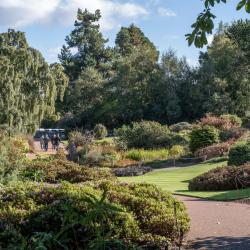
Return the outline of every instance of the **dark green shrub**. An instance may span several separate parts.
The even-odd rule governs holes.
[[[243,164],[247,162],[250,162],[250,142],[240,142],[231,148],[229,152],[229,156],[228,165],[233,165],[238,166]]]
[[[145,249],[167,249],[170,242],[175,242],[180,235],[186,234],[189,228],[189,219],[184,204],[176,199],[171,195],[158,189],[154,186],[145,184],[122,184],[114,182],[101,182],[82,186],[69,184],[54,185],[31,183],[20,183],[0,190],[0,249],[77,249],[82,250],[95,249],[120,249],[121,245],[125,249]]]
[[[203,174],[192,179],[190,183],[189,184],[189,190],[194,191],[206,191],[227,190],[231,190],[250,187],[250,164],[246,164],[246,165],[235,167],[230,166],[220,167],[211,170]]]
[[[94,128],[93,133],[94,131],[94,135],[96,139],[104,139],[108,134],[107,130],[105,126],[101,124],[97,124]]]
[[[203,127],[198,127],[193,130],[190,135],[190,149],[193,153],[194,152],[199,149],[219,142],[219,134],[218,130],[214,127],[210,126],[205,126]]]
[[[67,181],[73,183],[102,180],[104,179],[106,180],[115,178],[110,171],[106,169],[92,168],[81,166],[73,162],[65,160],[56,159],[51,161],[35,161],[30,163],[23,171],[22,175],[26,178],[36,181],[38,181],[34,178],[38,176],[42,180],[49,183],[58,183],[61,181]]]
[[[150,121],[144,121],[140,122],[135,122],[130,126],[124,126],[116,130],[115,129],[115,134],[118,138],[118,144],[124,146],[128,148],[138,148],[151,149],[165,147],[169,146],[171,142],[171,135],[170,131],[167,126],[162,125],[156,122]]]

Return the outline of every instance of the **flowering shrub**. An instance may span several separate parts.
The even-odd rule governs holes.
[[[201,175],[194,178],[189,184],[189,190],[194,191],[206,191],[227,190],[231,190],[250,187],[250,164],[244,164],[246,165],[236,167],[228,166],[215,168]]]
[[[216,116],[210,113],[208,113],[200,120],[199,124],[202,126],[203,126],[207,125],[216,127],[218,129],[222,130],[226,130],[234,128],[240,127],[242,123],[241,119],[235,115],[226,115]]]
[[[227,141],[229,142],[220,143],[211,145],[204,148],[200,149],[195,152],[195,156],[198,158],[202,158],[203,161],[218,157],[224,156],[228,154],[230,148],[234,142],[235,141]]]

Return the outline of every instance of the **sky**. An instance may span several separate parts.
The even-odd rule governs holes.
[[[162,53],[170,48],[175,50],[179,57],[185,56],[190,64],[196,66],[200,50],[193,46],[189,47],[185,39],[185,34],[191,31],[190,25],[195,21],[197,16],[203,9],[202,0],[0,0],[0,32],[6,32],[9,28],[13,28],[17,30],[24,31],[30,46],[41,51],[46,60],[50,63],[58,61],[57,56],[62,46],[65,42],[65,38],[73,28],[76,13],[78,8],[87,9],[90,11],[101,10],[102,16],[100,23],[101,30],[105,37],[109,39],[108,45],[114,46],[115,36],[122,26],[127,26],[133,23],[141,28],[144,33],[156,46],[158,50]],[[249,18],[249,16],[244,10],[238,11],[235,10],[236,5],[239,0],[229,0],[228,4],[222,4],[218,5],[214,8],[214,12],[217,17],[215,21],[216,25],[221,21],[229,23],[240,18]],[[212,42],[212,34],[208,39]]]

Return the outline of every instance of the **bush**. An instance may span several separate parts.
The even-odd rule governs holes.
[[[58,183],[61,181],[67,181],[73,183],[92,181],[97,180],[108,179],[112,179],[114,178],[112,174],[109,170],[103,169],[91,168],[80,166],[74,162],[58,159],[50,161],[45,161],[37,160],[32,162],[27,166],[23,172],[23,178],[30,179],[36,181],[35,176],[39,175],[41,180],[50,183]]]
[[[120,249],[121,245],[125,249],[165,249],[169,247],[169,243],[177,241],[180,235],[187,233],[189,226],[189,219],[184,204],[176,199],[171,195],[158,189],[154,186],[145,184],[122,185],[114,182],[100,182],[92,187],[88,185],[83,186],[68,184],[54,186],[28,183],[11,186],[0,190],[0,221],[1,225],[0,236],[0,249],[7,249],[87,249]]]
[[[105,126],[101,124],[97,124],[94,128],[93,133],[94,131],[94,135],[96,139],[104,139],[108,134],[107,130]]]
[[[233,165],[238,166],[243,164],[247,162],[250,162],[250,142],[242,142],[238,143],[230,149],[229,154],[228,166],[229,165]]]
[[[201,119],[199,124],[202,126],[207,126],[205,125],[212,126],[213,126],[220,130],[226,130],[240,127],[242,123],[241,119],[238,116],[234,115],[229,115],[231,114],[226,115],[216,116],[210,113],[208,113]]]
[[[189,190],[194,191],[206,191],[227,190],[231,190],[250,187],[250,181],[249,183],[250,175],[250,164],[246,164],[246,165],[235,167],[229,166],[223,167],[219,167],[211,170],[201,175],[194,178],[189,184]]]
[[[220,132],[220,140],[226,142],[224,141],[233,140],[235,141],[241,138],[245,135],[247,134],[248,130],[243,128],[231,128],[233,129],[225,130]]]
[[[192,130],[192,124],[191,124],[187,122],[179,122],[181,123],[174,124],[169,127],[170,130],[174,132],[179,132],[185,130]]]
[[[130,176],[140,176],[145,174],[153,170],[151,169],[153,168],[142,166],[129,166],[131,167],[119,168],[113,169],[112,172],[113,172],[115,176],[121,177]]]
[[[215,127],[209,126],[205,125],[207,126],[202,127],[198,127],[193,130],[190,135],[190,149],[193,153],[199,149],[219,142],[219,133],[217,129]]]
[[[167,159],[168,157],[168,150],[166,149],[151,150],[137,149],[132,149],[128,151],[127,151],[124,153],[125,157],[126,158],[138,161],[150,161]]]
[[[115,134],[118,138],[117,140],[119,145],[122,145],[123,147],[132,148],[141,148],[148,149],[161,148],[165,147],[169,145],[171,141],[171,134],[167,126],[162,125],[156,122],[150,121],[144,121],[140,122],[135,122],[130,126],[124,126],[116,130],[115,129]]]
[[[195,152],[195,156],[198,158],[202,158],[203,161],[205,161],[213,158],[220,157],[227,155],[228,155],[230,147],[232,146],[233,142],[234,141],[230,141],[228,142],[220,143],[211,145],[204,148],[200,149]]]
[[[68,134],[69,142],[70,143],[74,143],[76,147],[84,147],[87,151],[89,147],[92,143],[94,138],[91,132],[87,131],[83,133],[79,131],[73,131]]]

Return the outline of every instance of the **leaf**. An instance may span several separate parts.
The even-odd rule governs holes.
[[[246,3],[246,0],[243,0],[239,2],[236,8],[236,10],[240,10]]]
[[[250,13],[250,0],[248,0],[245,6],[245,9],[247,13]]]

